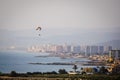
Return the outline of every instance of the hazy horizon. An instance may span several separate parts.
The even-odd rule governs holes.
[[[37,44],[48,44],[46,43],[59,44],[63,43],[72,44],[72,43],[79,44],[91,44],[104,42],[114,40],[120,40],[120,0],[0,0],[0,37],[1,35],[0,42],[0,46],[10,46],[14,45],[27,46]],[[35,30],[37,26],[41,26],[42,30],[39,32]],[[39,37],[38,34],[42,34]]]

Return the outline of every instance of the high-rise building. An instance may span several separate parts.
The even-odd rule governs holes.
[[[85,45],[81,45],[80,48],[81,48],[80,53],[84,55],[85,55],[86,50],[86,46]]]
[[[58,53],[63,53],[64,52],[63,47],[62,45],[59,45],[55,46],[55,52]]]
[[[76,53],[80,53],[80,46],[71,46],[71,52]]]
[[[110,51],[109,52],[109,57],[114,58],[116,60],[120,60],[120,50],[112,50]]]
[[[66,50],[69,54],[71,51],[71,46],[69,44],[66,48]]]
[[[112,46],[104,46],[104,53],[109,53],[110,50],[112,50]]]
[[[86,46],[85,49],[85,56],[90,56],[91,54],[90,50],[90,46]]]
[[[63,49],[64,53],[70,53],[71,51],[71,46],[69,45],[65,45],[67,44],[63,45]]]
[[[80,53],[80,46],[74,46],[74,53]]]
[[[91,46],[90,51],[91,55],[95,55],[98,54],[98,46]]]
[[[99,55],[103,55],[104,51],[104,46],[98,46],[98,53]]]

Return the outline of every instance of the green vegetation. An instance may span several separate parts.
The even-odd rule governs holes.
[[[112,73],[115,74],[120,74],[120,64],[117,65],[116,64],[112,70]]]
[[[108,71],[103,65],[100,69],[99,73],[102,74],[107,74],[108,72]]]
[[[102,67],[101,67],[99,72],[96,72],[92,74],[82,74],[84,73],[78,74],[73,74],[75,75],[71,74],[68,74],[66,70],[64,69],[59,69],[58,72],[53,71],[51,72],[42,72],[44,73],[40,72],[35,72],[19,73],[15,72],[17,71],[12,71],[8,74],[7,74],[0,72],[0,80],[119,80],[120,78],[120,65],[116,65],[113,69],[113,70],[110,74],[108,71],[104,66]],[[77,66],[74,65],[73,67],[75,68],[73,68],[76,72]],[[90,71],[92,70],[88,68],[87,70],[86,68],[86,71]],[[14,79],[9,79],[12,78]],[[4,79],[5,78],[7,79]],[[25,78],[27,79],[24,79]]]
[[[2,79],[0,76],[1,79],[0,80],[23,80],[25,77],[26,79],[25,80],[40,80],[42,77],[42,80],[44,79],[47,80],[119,80],[120,79],[120,75],[111,75],[113,76],[109,75],[100,75],[96,74],[92,75],[82,75],[78,74],[80,75],[76,75],[62,74],[28,74],[30,75],[26,74],[17,74],[20,76],[14,77],[7,77],[7,79]],[[15,78],[13,79],[8,79],[10,78]]]
[[[59,71],[59,74],[67,74],[67,71],[64,69],[59,69],[58,73]]]
[[[78,69],[77,65],[74,65],[73,68],[76,73],[77,68]]]

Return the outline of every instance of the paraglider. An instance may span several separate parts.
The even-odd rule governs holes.
[[[41,29],[41,27],[38,27],[35,29],[40,31]]]
[[[36,30],[37,31],[41,31],[42,28],[41,27],[37,27]],[[40,37],[40,34],[39,35]]]

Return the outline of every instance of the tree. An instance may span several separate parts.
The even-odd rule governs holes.
[[[78,69],[77,65],[74,65],[73,68],[76,73],[76,69]]]
[[[103,74],[107,74],[108,72],[108,71],[103,65],[100,69],[99,73]]]
[[[117,66],[116,64],[112,70],[112,74],[120,74],[120,64],[117,64]]]
[[[15,77],[19,75],[14,71],[11,71],[10,76]]]
[[[2,72],[0,72],[0,75],[2,75]]]
[[[67,74],[67,71],[64,69],[59,69],[58,73],[59,71],[59,74]]]

